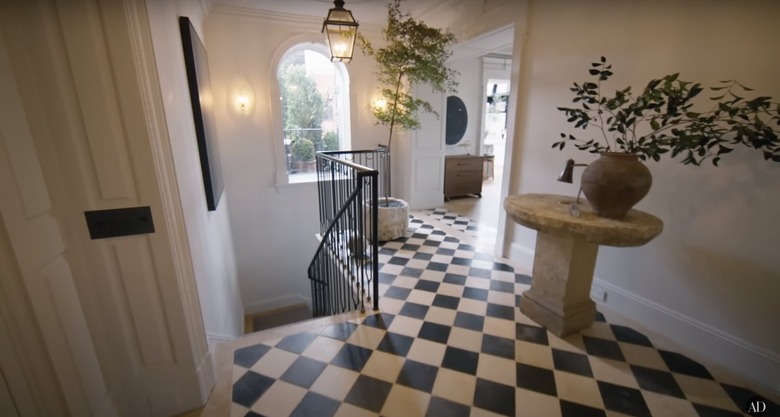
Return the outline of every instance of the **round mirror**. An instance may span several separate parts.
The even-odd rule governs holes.
[[[446,126],[445,141],[447,145],[454,145],[461,141],[465,133],[467,125],[468,119],[465,103],[457,96],[452,95],[447,97]]]

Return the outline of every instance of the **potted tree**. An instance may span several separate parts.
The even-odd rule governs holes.
[[[315,148],[313,143],[311,140],[304,138],[298,138],[292,142],[291,152],[295,168],[300,172],[308,172],[313,171],[316,164],[315,157]]]
[[[705,89],[700,83],[681,80],[677,73],[651,80],[640,93],[634,95],[630,86],[616,91],[612,96],[605,94],[601,86],[614,72],[604,56],[592,64],[589,73],[594,80],[574,84],[570,89],[574,94],[573,102],[579,107],[558,107],[575,127],[595,135],[582,139],[571,134],[560,133],[561,140],[553,143],[552,148],[562,149],[571,141],[577,149],[602,155],[587,167],[582,176],[582,190],[598,216],[620,219],[648,193],[652,182],[650,171],[641,161],[651,159],[657,161],[664,155],[672,157],[682,156],[682,164],[699,165],[708,158],[716,167],[722,156],[742,145],[761,151],[764,159],[780,163],[780,141],[778,137],[780,122],[780,105],[767,96],[748,98],[742,97],[753,90],[734,80],[724,81],[708,89],[713,92],[708,100],[696,100]]]
[[[455,80],[457,73],[448,67],[446,62],[452,53],[449,48],[455,41],[455,37],[449,30],[434,28],[414,19],[409,13],[402,13],[400,9],[401,0],[391,0],[388,6],[388,16],[387,25],[383,30],[384,45],[380,48],[376,48],[362,35],[358,35],[360,49],[365,54],[374,58],[378,67],[378,79],[383,86],[380,92],[380,104],[373,104],[370,109],[377,123],[388,128],[389,133],[385,151],[388,162],[393,137],[400,130],[416,129],[420,127],[419,111],[432,113],[439,116],[430,103],[413,96],[413,88],[418,85],[428,84],[435,92],[453,91],[457,84]],[[385,168],[383,189],[385,194],[379,203],[379,240],[383,241],[395,239],[404,235],[408,227],[408,205],[405,201],[390,197],[390,167],[388,163]]]

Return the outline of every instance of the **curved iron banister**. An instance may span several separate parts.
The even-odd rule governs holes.
[[[379,159],[382,155],[374,151],[337,151],[333,152],[317,152],[317,169],[320,212],[320,241],[307,271],[312,287],[312,309],[315,316],[331,315],[359,308],[364,312],[366,299],[373,300],[373,309],[378,309],[378,282],[377,207],[378,191],[377,187],[378,171],[346,159],[356,155],[366,156],[372,153]]]

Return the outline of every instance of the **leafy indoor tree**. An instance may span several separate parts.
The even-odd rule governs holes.
[[[307,73],[304,65],[292,64],[284,67],[281,72],[280,81],[282,101],[282,116],[284,129],[292,133],[290,137],[294,140],[305,138],[314,143],[317,149],[321,149],[322,135],[321,129],[324,107],[324,101],[322,95],[318,90],[314,81]]]
[[[457,72],[449,68],[446,62],[453,52],[449,48],[455,41],[455,37],[449,30],[430,27],[416,20],[408,13],[402,13],[400,9],[401,0],[391,0],[388,6],[388,16],[387,25],[383,32],[385,45],[375,49],[368,40],[359,34],[359,45],[363,53],[374,58],[378,66],[378,79],[384,86],[380,93],[386,105],[373,105],[371,110],[378,123],[389,129],[387,148],[389,152],[395,128],[406,129],[416,129],[420,127],[419,112],[424,111],[439,116],[430,103],[410,95],[415,85],[427,84],[436,92],[444,93],[455,89]],[[385,177],[384,196],[387,202],[389,195],[389,184],[390,174],[388,165]]]

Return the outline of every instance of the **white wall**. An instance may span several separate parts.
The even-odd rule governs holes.
[[[664,233],[643,248],[601,248],[596,269],[596,284],[611,292],[608,302],[628,316],[717,362],[780,391],[780,334],[775,323],[780,314],[777,296],[780,291],[780,223],[776,218],[780,201],[780,164],[764,162],[760,153],[735,151],[721,162],[721,166],[684,166],[674,159],[648,164],[655,180],[649,195],[636,207],[660,217],[665,223]],[[572,130],[556,107],[571,104],[570,83],[587,79],[589,64],[604,54],[612,63],[615,74],[608,88],[642,87],[649,79],[679,71],[682,78],[712,84],[722,79],[737,79],[756,89],[756,94],[780,97],[780,56],[776,53],[780,30],[776,21],[780,13],[780,3],[772,1],[663,1],[647,2],[558,0],[532,2],[519,85],[519,96],[510,194],[536,192],[576,194],[576,187],[554,181],[567,157],[586,163],[594,160],[588,154],[571,149],[561,152],[549,148],[560,132]],[[535,233],[515,225],[513,243],[515,257],[533,250]],[[522,42],[524,30],[518,30],[515,41]],[[523,18],[516,27],[526,27]]]
[[[182,205],[204,323],[211,351],[214,343],[235,338],[243,334],[243,307],[240,299],[229,213],[230,200],[227,195],[232,191],[226,188],[215,212],[207,210],[184,62],[181,39],[178,23],[178,16],[188,16],[202,40],[207,44],[202,30],[203,12],[199,2],[178,0],[174,1],[148,1],[147,5],[168,129]],[[219,136],[220,147],[230,140],[227,136]]]
[[[273,18],[258,14],[235,15],[215,9],[205,22],[205,36],[210,65],[221,151],[227,202],[229,206],[242,302],[248,314],[309,300],[310,296],[307,268],[316,248],[315,233],[319,233],[317,193],[314,183],[276,186],[276,166],[273,128],[280,129],[274,122],[270,100],[280,100],[272,95],[272,84],[276,84],[276,68],[272,68],[274,56],[281,56],[280,46],[303,34],[320,37],[321,20]],[[350,79],[352,149],[373,149],[380,143],[386,143],[387,129],[374,126],[367,109],[375,93],[372,74],[374,62],[356,52],[356,57],[347,67]],[[250,115],[239,116],[228,109],[231,82],[244,78],[251,86],[255,96],[255,109]]]

